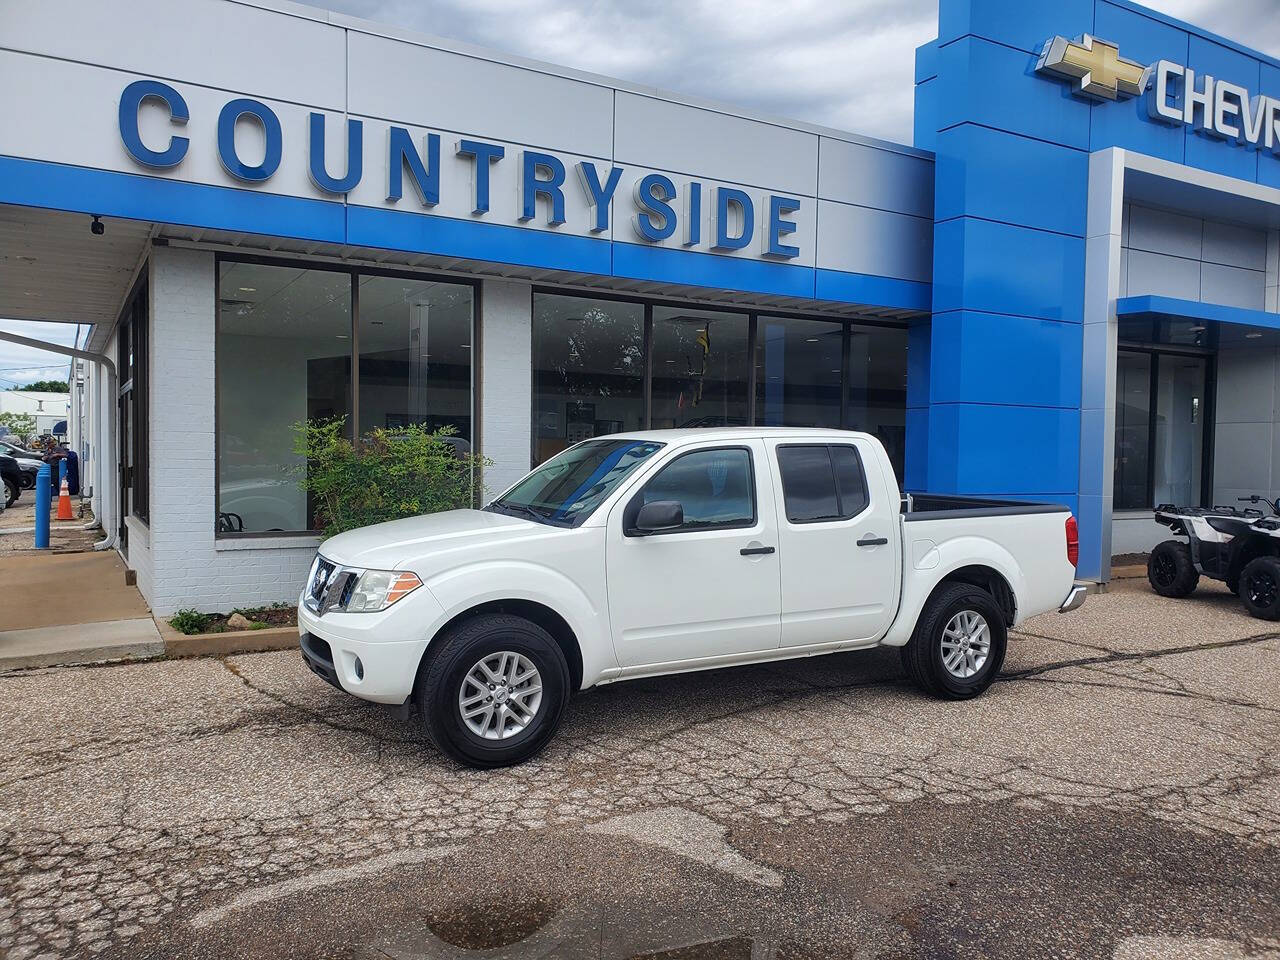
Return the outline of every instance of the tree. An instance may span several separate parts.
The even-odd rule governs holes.
[[[15,391],[65,393],[69,393],[69,385],[67,381],[49,380],[40,380],[28,384],[24,386],[15,386],[9,389]]]
[[[0,427],[7,428],[9,434],[15,438],[17,442],[24,446],[30,443],[35,437],[37,424],[35,418],[27,414],[20,414],[3,411],[0,415]]]

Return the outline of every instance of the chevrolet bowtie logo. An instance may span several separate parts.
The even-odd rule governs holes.
[[[1141,64],[1120,57],[1117,45],[1085,34],[1075,42],[1058,35],[1046,43],[1036,67],[1036,72],[1048,74],[1071,82],[1078,92],[1091,97],[1115,101],[1143,93],[1146,68]]]

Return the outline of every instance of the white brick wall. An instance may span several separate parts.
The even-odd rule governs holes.
[[[150,261],[150,288],[152,316],[150,557],[152,574],[150,586],[144,584],[140,569],[139,585],[157,615],[166,615],[188,606],[208,612],[227,611],[233,607],[297,599],[317,542],[313,538],[275,540],[279,547],[258,540],[216,541],[215,460],[215,261],[212,252],[157,246]]]
[[[495,496],[526,473],[530,467],[531,447],[531,325],[532,293],[531,284],[487,279],[482,286],[480,319],[482,351],[480,376],[476,379],[481,393],[481,452],[495,463],[486,471],[485,486],[490,496]]]

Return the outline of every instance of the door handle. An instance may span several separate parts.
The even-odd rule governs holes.
[[[867,536],[857,541],[857,545],[861,547],[872,547],[882,545],[886,545],[889,540],[885,537],[881,537]]]
[[[743,556],[766,555],[775,553],[775,547],[771,546],[761,546],[759,547],[745,547],[740,550],[740,554]]]

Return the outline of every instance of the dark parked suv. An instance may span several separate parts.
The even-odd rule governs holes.
[[[22,482],[22,474],[15,459],[6,455],[0,455],[0,476],[3,480],[6,507],[11,506],[19,499]]]

